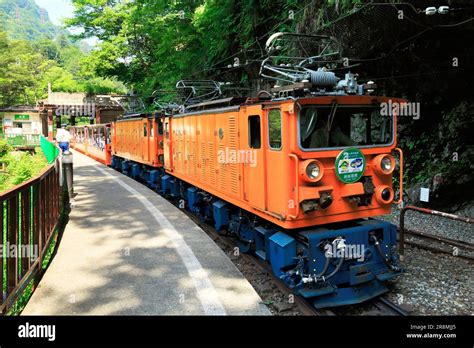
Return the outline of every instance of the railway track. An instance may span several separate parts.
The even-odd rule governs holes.
[[[405,235],[410,237],[411,239],[405,238],[405,244],[411,245],[415,247],[439,253],[443,253],[462,258],[467,260],[474,261],[474,244],[463,241],[435,235],[424,232],[415,231],[413,230],[405,229]]]
[[[363,303],[333,308],[333,310],[337,316],[409,316],[410,312],[404,309],[383,296],[373,299]]]
[[[474,245],[468,242],[462,241],[418,231],[407,229],[405,226],[405,214],[409,211],[414,211],[423,214],[437,216],[456,221],[473,224],[474,220],[471,218],[425,208],[408,205],[401,209],[400,214],[400,219],[398,233],[399,237],[400,255],[403,256],[404,252],[404,244],[408,244],[419,248],[428,250],[439,253],[451,254],[453,256],[458,257],[472,261],[474,260]],[[407,240],[404,235],[409,235],[411,238]]]
[[[373,301],[374,306],[378,308],[381,311],[381,315],[400,316],[410,316],[409,312],[405,310],[391,301],[383,297],[380,297]]]

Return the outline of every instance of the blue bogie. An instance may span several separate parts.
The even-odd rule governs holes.
[[[170,194],[171,190],[171,183],[172,177],[169,175],[163,175],[161,179],[161,188],[160,193],[165,196]]]
[[[160,171],[158,170],[151,170],[146,172],[149,174],[147,175],[146,180],[148,184],[152,189],[156,190],[159,188],[160,176]]]
[[[284,274],[284,269],[295,264],[296,252],[296,240],[285,233],[281,232],[277,232],[269,238],[269,257],[272,268],[274,274],[279,277]]]
[[[119,157],[113,156],[111,162],[111,167],[117,170],[120,170],[121,166],[121,159]]]
[[[122,173],[128,175],[128,173],[130,166],[130,161],[124,160],[123,160],[121,164],[121,169]]]
[[[171,177],[171,178],[169,181],[170,192],[170,196],[174,198],[180,198],[181,196],[180,189],[180,185],[181,181],[175,178]]]
[[[135,163],[131,165],[131,171],[130,176],[135,179],[139,179],[141,174],[141,166],[139,164]]]
[[[269,251],[268,253],[270,242],[270,237],[278,231],[276,228],[270,229],[266,228],[262,226],[255,227],[255,254],[260,258],[265,261],[269,261]]]
[[[190,211],[197,214],[201,214],[200,207],[200,202],[201,202],[199,193],[197,188],[195,187],[191,187],[187,189],[187,198],[188,206]]]
[[[217,200],[212,204],[213,206],[213,216],[215,224],[215,229],[218,231],[222,230],[223,228],[228,226],[230,219],[229,207],[227,203],[221,200]]]
[[[289,286],[295,289],[301,296],[312,299],[317,308],[359,303],[388,291],[383,282],[400,274],[400,269],[396,266],[397,258],[395,247],[396,243],[396,227],[388,222],[370,219],[331,226],[321,227],[315,229],[298,232],[297,241],[285,233],[279,232],[270,237],[270,261],[274,274],[278,276]]]

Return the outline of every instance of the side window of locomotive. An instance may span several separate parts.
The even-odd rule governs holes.
[[[271,109],[268,114],[268,124],[269,144],[270,148],[276,150],[280,150],[282,145],[282,122],[281,111],[278,109]]]
[[[252,116],[249,116],[248,120],[249,138],[249,146],[250,148],[259,149],[261,146],[261,131],[260,120],[260,116],[256,115]]]
[[[158,135],[163,135],[163,123],[162,119],[158,119],[157,122]]]
[[[150,123],[150,137],[154,137],[154,128],[153,126],[154,120],[150,120],[149,125]]]
[[[143,127],[144,130],[143,133],[144,137],[147,137],[147,123],[142,124],[144,125],[144,129]]]
[[[166,139],[170,138],[169,137],[168,122],[166,122],[164,126],[164,131]]]

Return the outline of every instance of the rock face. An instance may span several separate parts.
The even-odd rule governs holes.
[[[408,192],[409,203],[415,205],[422,205],[422,203],[420,199],[420,196],[421,188],[430,188],[430,191],[431,191],[431,187],[429,180],[427,180],[421,183],[417,183],[406,189],[407,194]],[[431,196],[431,192],[430,193],[430,197]]]
[[[404,190],[407,194],[408,201],[404,203],[418,206],[425,207],[470,217],[474,217],[474,203],[472,202],[470,178],[468,178],[464,175],[454,182],[450,182],[443,173],[438,173],[431,178],[410,186]],[[424,202],[420,200],[420,196],[421,188],[426,188],[430,189],[429,196],[429,202]]]
[[[471,202],[466,203],[462,208],[455,212],[458,215],[474,218],[474,201],[469,201]]]

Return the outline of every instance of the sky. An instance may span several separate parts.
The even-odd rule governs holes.
[[[45,9],[46,9],[52,22],[57,25],[62,25],[62,19],[68,17],[72,17],[74,8],[70,1],[66,0],[35,0],[36,4]]]

